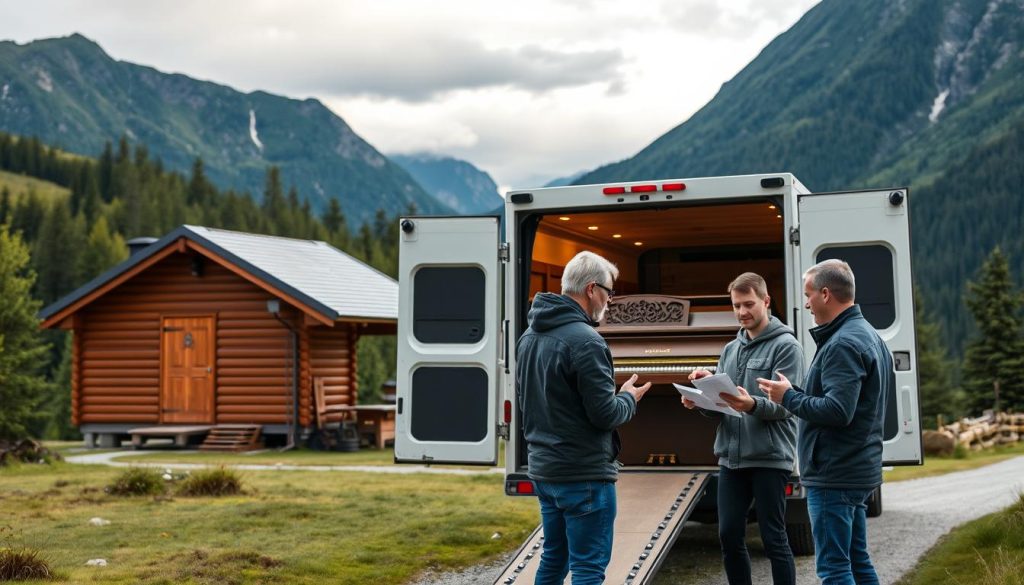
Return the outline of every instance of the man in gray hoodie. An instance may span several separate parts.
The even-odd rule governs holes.
[[[745,541],[747,514],[753,500],[764,546],[772,567],[773,582],[777,585],[795,583],[795,564],[786,533],[785,516],[786,509],[785,486],[794,468],[796,423],[788,411],[758,390],[756,380],[777,371],[801,380],[804,369],[803,350],[790,328],[770,314],[770,299],[764,279],[755,273],[747,272],[737,277],[728,287],[735,315],[741,327],[735,340],[726,345],[719,359],[717,371],[729,375],[742,392],[739,399],[723,393],[720,397],[743,415],[722,417],[715,440],[714,451],[719,458],[718,495],[719,533],[725,571],[730,585],[751,584],[751,565]],[[691,380],[711,375],[707,370],[697,370],[690,375]],[[694,409],[694,403],[684,398],[683,405]]]
[[[635,374],[616,392],[611,354],[605,340],[595,329],[614,294],[613,285],[619,269],[603,257],[584,251],[576,255],[566,266],[562,278],[562,294],[537,293],[528,315],[529,326],[517,343],[516,380],[528,457],[528,472],[538,494],[545,540],[536,578],[535,585],[561,585],[571,569],[573,585],[603,583],[611,554],[616,508],[616,491],[618,442],[615,429],[633,418],[639,401],[652,384],[635,387]]]

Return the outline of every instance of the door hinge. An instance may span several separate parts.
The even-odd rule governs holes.
[[[501,262],[508,262],[510,255],[510,249],[508,243],[502,243],[499,247],[499,251],[498,255]]]
[[[510,425],[506,423],[499,423],[497,426],[497,433],[499,437],[507,441],[509,440],[510,434]]]
[[[799,227],[795,226],[790,228],[789,236],[789,240],[791,244],[796,245],[800,245],[800,232]]]

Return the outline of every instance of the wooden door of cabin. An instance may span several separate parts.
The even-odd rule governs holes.
[[[161,423],[214,423],[214,366],[215,352],[214,319],[210,317],[167,317],[162,320],[161,340]]]

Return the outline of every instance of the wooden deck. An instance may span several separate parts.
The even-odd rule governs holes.
[[[190,438],[200,436],[205,437],[214,426],[210,425],[164,425],[166,426],[142,427],[131,429],[126,432],[131,435],[132,449],[140,449],[144,447],[146,439],[153,438],[173,438],[175,446],[183,448],[188,446]]]

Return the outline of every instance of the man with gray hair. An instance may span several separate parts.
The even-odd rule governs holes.
[[[604,338],[594,330],[614,294],[613,285],[619,269],[601,256],[585,251],[570,259],[562,275],[562,294],[538,292],[528,315],[529,326],[517,343],[516,381],[528,457],[528,476],[533,480],[540,505],[544,535],[544,545],[535,582],[539,585],[560,585],[571,570],[573,584],[602,584],[611,555],[616,503],[617,458],[619,443],[616,428],[633,418],[637,404],[652,384],[635,387],[635,374],[616,392],[611,355]]]
[[[883,422],[885,403],[896,387],[892,356],[885,343],[863,316],[859,305],[855,304],[855,276],[846,262],[833,259],[819,262],[804,274],[805,307],[811,312],[816,326],[809,331],[818,346],[802,389],[792,385],[784,375],[777,373],[779,380],[758,379],[759,389],[799,418],[798,453],[802,483],[807,489],[807,503],[816,550],[816,570],[823,584],[878,584],[878,578],[868,554],[866,535],[866,501],[882,481]]]

